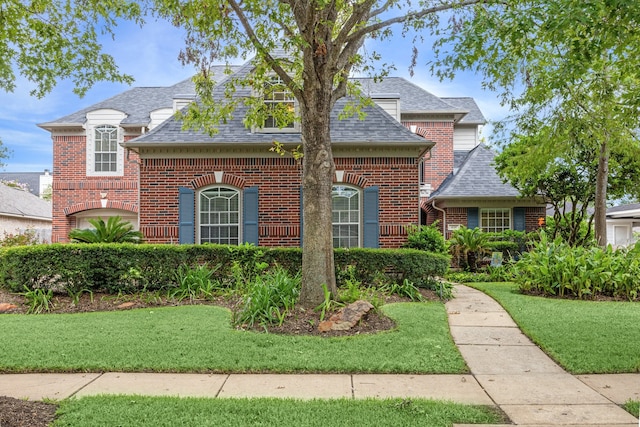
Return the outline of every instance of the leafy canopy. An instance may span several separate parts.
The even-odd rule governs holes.
[[[15,89],[17,75],[21,75],[36,86],[30,93],[35,96],[41,97],[50,92],[60,79],[71,79],[75,86],[74,92],[82,96],[95,83],[102,80],[129,83],[133,81],[132,77],[120,73],[112,57],[102,52],[102,47],[98,39],[103,34],[114,35],[113,30],[119,19],[133,20],[141,23],[141,8],[138,2],[126,0],[8,0],[2,2],[1,10],[0,43],[0,89],[10,92]]]

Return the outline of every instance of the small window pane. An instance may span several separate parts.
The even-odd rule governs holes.
[[[481,227],[484,232],[502,232],[511,228],[511,210],[507,208],[496,208],[492,209],[481,209]]]

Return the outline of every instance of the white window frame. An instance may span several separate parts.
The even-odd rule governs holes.
[[[243,242],[242,229],[243,222],[242,213],[242,191],[234,187],[219,185],[205,187],[197,192],[197,210],[196,214],[197,230],[197,242],[201,244],[204,243],[216,243],[234,245],[238,245]],[[225,223],[212,223],[210,222],[203,224],[202,217],[203,213],[202,208],[203,201],[202,199],[206,192],[213,190],[221,191],[219,190],[233,191],[237,197],[238,201],[238,207],[237,211],[228,210],[224,211],[208,211],[209,214],[226,214],[230,216],[234,213],[237,213],[237,222],[228,221]],[[202,227],[232,227],[237,225],[237,237],[233,238],[227,238],[225,243],[219,238],[214,241],[209,237],[207,241],[203,241],[202,234]],[[237,240],[238,241],[232,243],[231,240]]]
[[[512,209],[508,208],[481,208],[479,213],[480,217],[479,220],[480,228],[485,232],[501,232],[512,229],[513,226]],[[489,225],[486,221],[491,221],[491,220],[495,221],[493,225]],[[505,218],[509,222],[505,227]],[[498,221],[502,222],[500,226],[496,223]],[[495,216],[500,213],[500,217]],[[491,213],[494,217],[490,217]]]
[[[286,86],[283,80],[278,75],[271,75],[264,84],[273,86],[280,85],[284,86],[282,91],[275,91],[270,94],[270,97],[263,91],[261,95],[266,107],[269,108],[269,105],[276,105],[282,103],[287,104],[291,104],[295,114],[297,115],[298,111],[298,104],[293,94]],[[297,120],[286,126],[281,128],[275,123],[271,126],[267,125],[268,120],[276,120],[271,116],[269,116],[262,127],[258,128],[257,131],[263,133],[300,133],[300,124]]]
[[[118,127],[111,125],[102,125],[94,127],[94,171],[97,173],[114,173],[118,171]]]
[[[332,217],[333,247],[349,248],[362,246],[362,241],[363,195],[361,189],[353,186],[339,184],[332,187]],[[357,211],[354,211],[350,205],[348,210],[342,210],[336,212],[334,204],[334,198],[339,191],[347,191],[352,193],[348,200],[355,196],[358,196],[357,205]],[[353,238],[349,236],[341,236],[340,231],[341,227],[350,228],[357,225],[357,230],[356,245],[350,244],[344,245],[343,242]],[[336,213],[340,217],[336,222]],[[357,218],[357,222],[353,221],[353,218]]]
[[[125,113],[115,110],[104,109],[90,112],[87,114],[86,133],[86,172],[87,176],[124,176],[124,149],[121,144],[124,142],[124,130],[120,126],[121,121],[127,117]],[[117,162],[116,171],[96,171],[96,146],[95,141],[96,129],[105,126],[114,126],[117,130],[117,139],[116,143],[117,150],[116,154]]]

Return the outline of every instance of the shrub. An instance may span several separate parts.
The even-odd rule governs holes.
[[[118,216],[108,218],[107,224],[102,218],[94,219],[89,219],[89,221],[94,227],[94,229],[75,229],[71,230],[68,237],[72,242],[81,243],[141,243],[143,240],[143,234],[138,231],[134,231],[131,223],[123,220]]]
[[[471,272],[476,272],[478,265],[478,261],[488,250],[489,235],[477,227],[472,229],[463,226],[454,231],[449,242],[449,246],[452,253],[463,266]]]
[[[26,229],[25,231],[19,232],[15,234],[4,232],[3,237],[0,241],[0,247],[11,247],[16,246],[35,245],[40,243],[36,231],[32,229]]]
[[[410,225],[407,229],[408,236],[406,242],[403,247],[438,253],[447,253],[447,250],[444,237],[437,227],[437,223],[427,226]]]
[[[253,246],[199,245],[166,245],[101,243],[97,244],[54,244],[5,248],[0,253],[0,285],[19,293],[25,285],[30,289],[53,289],[56,293],[68,290],[100,290],[112,293],[167,289],[179,286],[179,279],[175,274],[183,265],[193,268],[202,265],[218,266],[210,279],[224,287],[239,287],[260,275],[268,268],[279,266],[293,277],[300,271],[302,252],[300,248],[261,248]],[[366,286],[374,286],[380,283],[403,283],[405,279],[419,286],[429,286],[432,276],[444,276],[450,263],[449,256],[410,249],[337,249],[334,254],[338,284],[342,285],[347,277],[344,272],[352,265],[354,270],[354,279]]]
[[[588,247],[571,247],[559,237],[551,241],[545,232],[541,232],[539,242],[514,265],[513,277],[523,292],[535,292],[547,295],[568,296],[584,299],[593,298],[599,295],[637,300],[640,292],[640,248],[638,244],[630,250],[614,250],[609,246],[602,248],[596,246]]]
[[[287,314],[294,306],[299,296],[301,285],[301,275],[290,276],[288,272],[282,267],[281,266],[255,277],[253,281],[249,282],[247,292],[243,295],[241,307],[233,316],[233,325],[251,327],[257,324],[264,326],[271,324],[281,325]]]

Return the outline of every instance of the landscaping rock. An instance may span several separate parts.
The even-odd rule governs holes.
[[[133,307],[136,304],[133,302],[125,302],[117,306],[118,309],[125,309]]]
[[[8,303],[0,303],[0,312],[4,312],[17,308],[17,305],[12,304]]]
[[[329,321],[324,321],[319,324],[318,330],[322,332],[327,332],[332,330],[337,331],[344,331],[353,328],[361,319],[364,316],[374,307],[368,302],[363,300],[359,300],[343,308],[338,312],[330,317]]]

